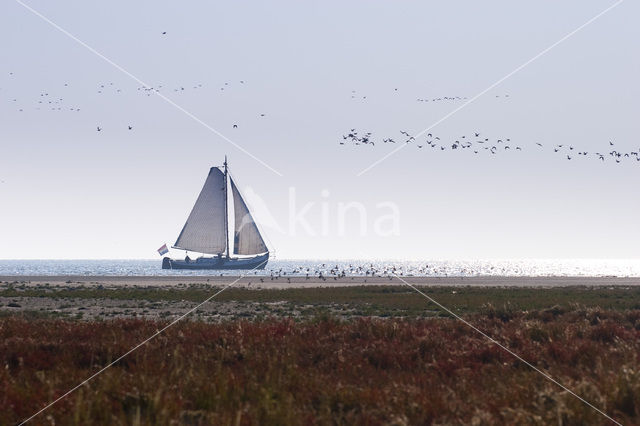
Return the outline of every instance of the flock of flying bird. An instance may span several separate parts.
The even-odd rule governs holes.
[[[368,265],[356,265],[350,264],[346,267],[334,266],[323,263],[314,267],[310,267],[296,266],[287,272],[282,267],[277,270],[273,269],[270,272],[269,277],[271,281],[286,278],[289,282],[291,277],[298,277],[303,275],[309,280],[311,277],[320,279],[324,281],[331,279],[335,280],[349,276],[380,277],[391,278],[396,275],[404,275],[403,269],[392,265],[377,267],[372,264]],[[425,267],[418,267],[414,273],[421,274],[433,273],[437,270],[426,265]],[[264,278],[260,278],[260,282],[264,282]]]
[[[24,112],[27,105],[31,105],[33,109],[38,110],[63,111],[79,112],[80,108],[76,105],[65,105],[65,99],[56,95],[51,94],[46,90],[41,92],[33,99],[31,99],[29,104],[24,102],[23,99],[19,99],[11,96],[8,100],[15,105],[16,109],[20,112]],[[63,87],[69,87],[68,83],[65,83]],[[13,72],[8,74],[13,75]]]
[[[390,137],[377,142],[385,144],[413,144],[419,149],[430,149],[436,151],[460,151],[469,150],[475,154],[486,153],[492,155],[496,155],[502,152],[513,151],[523,151],[524,147],[512,143],[511,138],[493,139],[485,137],[479,132],[475,132],[471,135],[463,135],[457,138],[445,140],[431,133],[423,137],[416,138],[406,131],[400,131],[400,138],[395,139]],[[615,148],[614,142],[610,141],[607,149],[600,152],[592,152],[585,150],[579,150],[571,144],[560,144],[550,145],[554,153],[564,156],[568,160],[580,157],[590,157],[602,161],[608,159],[620,163],[626,160],[634,160],[640,163],[640,147],[635,151],[624,152]],[[371,132],[359,133],[356,129],[352,129],[343,135],[339,145],[345,145],[350,144],[356,146],[375,146],[376,142],[373,138]],[[537,150],[546,148],[542,143],[536,142]]]
[[[325,281],[329,279],[337,280],[341,278],[368,277],[388,278],[391,279],[395,276],[446,276],[450,275],[451,270],[442,265],[433,265],[427,264],[413,267],[397,266],[390,264],[377,265],[371,264],[356,265],[352,264],[342,266],[322,263],[321,265],[315,265],[311,267],[306,266],[295,266],[287,271],[283,268],[275,269],[270,269],[268,278],[272,281],[283,278],[289,281],[291,277],[298,277],[305,276],[307,280],[313,277]],[[462,277],[475,275],[478,272],[471,268],[463,268],[456,272]],[[264,277],[259,279],[262,283],[268,277]],[[253,274],[258,275],[257,270]],[[494,270],[493,266],[489,269]]]
[[[431,133],[416,138],[406,131],[400,131],[400,136],[396,138],[388,137],[376,142],[373,138],[371,132],[360,133],[354,128],[341,137],[340,145],[352,144],[356,146],[373,146],[377,144],[413,144],[419,149],[439,151],[470,151],[477,155],[483,153],[494,155],[509,151],[523,151],[525,147],[512,143],[510,138],[494,139],[487,138],[479,132],[445,140]],[[15,104],[18,111],[23,112],[28,105],[37,110],[80,112],[81,108],[74,104],[67,104],[64,95],[59,94],[69,88],[69,84],[65,83],[56,89],[40,91],[35,97],[26,102],[13,97],[8,100]],[[626,160],[634,160],[640,163],[640,150],[624,152],[616,149],[614,142],[609,142],[608,149],[600,152],[590,152],[586,150],[579,150],[569,144],[556,144],[550,146],[554,153],[564,156],[568,160],[581,157],[589,157],[604,161],[608,159],[621,163]],[[147,96],[165,91],[176,93],[203,89],[203,83],[170,87],[160,84],[152,86],[137,86],[135,91]],[[110,82],[97,84],[96,91],[98,95],[116,95],[122,93],[122,89]],[[464,101],[468,97],[452,96],[445,96],[436,98],[417,98],[418,102]],[[232,87],[229,82],[225,82],[219,89],[223,91]],[[98,123],[95,128],[97,132],[102,132],[104,127]],[[125,128],[130,132],[134,129],[133,124],[126,124]],[[536,147],[544,150],[544,144],[537,142]],[[356,98],[356,91],[353,89],[351,97]],[[239,85],[244,85],[245,81],[239,79]],[[508,94],[494,96],[508,98]],[[239,124],[233,124],[232,128],[237,129]],[[399,88],[393,88],[394,92],[398,92]],[[265,113],[261,113],[259,117],[265,117]],[[15,75],[10,71],[9,76]],[[366,95],[361,98],[366,99]]]
[[[418,103],[419,102],[432,102],[453,101],[461,101],[466,100],[469,98],[467,97],[453,96],[446,97],[448,96],[443,96],[445,97],[431,98],[432,99],[426,98],[420,98],[416,99]],[[503,97],[506,98],[510,97],[509,93],[504,95],[495,95],[495,98],[499,98]]]
[[[79,105],[69,103],[67,100],[69,87],[71,87],[69,83],[65,83],[50,90],[42,90],[37,95],[30,97],[10,97],[6,99],[13,105],[18,112],[24,112],[28,110],[63,112],[65,111],[77,113],[82,110]],[[180,85],[170,87],[160,84],[149,86],[140,86],[135,88],[135,92],[148,97],[155,93],[168,92],[172,92],[172,94],[179,94],[202,89],[205,87],[201,82],[196,84]],[[127,92],[112,82],[107,83],[98,83],[95,89],[95,93],[100,96],[117,95]],[[233,83],[226,82],[219,87],[220,91],[228,90],[233,87]],[[95,126],[96,132],[101,132],[105,129],[103,125],[99,124]],[[134,129],[133,124],[127,124],[126,128],[130,131]],[[239,80],[239,85],[244,85],[246,80]],[[10,77],[14,76],[14,72],[8,72]],[[238,128],[238,124],[234,124],[232,128]],[[259,117],[265,117],[266,114],[262,113]]]
[[[426,98],[417,98],[416,101],[419,102],[444,102],[461,101],[468,100],[468,97],[464,96],[442,96],[444,97]],[[356,90],[351,90],[351,99],[359,99],[366,100],[368,96],[364,95],[359,95]],[[508,98],[511,96],[508,94],[501,95],[495,95],[495,98]],[[398,88],[394,88],[394,92],[398,92],[399,90]]]

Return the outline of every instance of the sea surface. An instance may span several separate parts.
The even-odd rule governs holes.
[[[386,275],[394,272],[405,276],[460,277],[487,276],[534,277],[550,276],[559,277],[640,277],[640,259],[624,260],[620,259],[608,260],[426,260],[422,261],[362,260],[292,260],[276,259],[270,261],[263,271],[191,271],[161,270],[161,260],[0,260],[0,275],[49,275],[112,276],[116,275],[137,276],[165,276],[232,275],[247,274],[268,276],[272,274],[303,275],[308,273],[312,276],[321,273],[326,276],[343,272],[347,275]]]

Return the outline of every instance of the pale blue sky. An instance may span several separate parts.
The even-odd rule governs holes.
[[[625,151],[640,150],[640,57],[637,53],[639,4],[626,1],[434,129],[434,133],[450,139],[477,131],[490,138],[509,138],[525,149],[498,156],[474,156],[467,152],[427,152],[409,146],[362,176],[355,174],[393,149],[387,145],[349,147],[337,145],[343,133],[352,127],[374,133],[374,138],[399,137],[398,130],[421,132],[460,103],[418,103],[415,98],[475,95],[613,3],[609,1],[452,1],[448,2],[334,1],[204,2],[126,1],[97,2],[31,0],[28,4],[148,84],[163,85],[162,93],[285,175],[279,177],[157,96],[145,96],[131,79],[12,0],[0,4],[0,36],[3,41],[0,68],[0,236],[0,258],[150,258],[162,243],[175,241],[211,165],[220,165],[226,152],[241,189],[261,196],[275,221],[287,232],[290,187],[295,187],[298,205],[315,201],[306,219],[320,231],[323,202],[331,215],[328,235],[309,236],[300,227],[294,236],[266,226],[265,230],[279,257],[375,258],[640,258],[639,162],[601,163],[592,158],[568,161],[548,150],[538,150],[535,144],[571,144],[588,151],[608,150],[609,139]],[[338,202],[362,202],[369,216],[367,229],[372,230],[379,202],[394,202],[400,210],[400,234],[392,237],[360,236],[357,216],[348,217],[346,235],[339,235],[336,220]],[[44,93],[61,100],[59,112],[39,103]],[[352,89],[367,100],[351,100]]]

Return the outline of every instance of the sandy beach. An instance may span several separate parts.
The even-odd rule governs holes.
[[[233,287],[244,287],[273,289],[328,287],[332,286],[391,285],[405,285],[399,278],[350,276],[339,278],[328,277],[321,279],[317,277],[293,276],[268,277],[250,276],[240,277],[212,275],[208,276],[83,276],[75,275],[49,276],[21,275],[19,276],[0,276],[0,285],[6,286],[10,283],[22,284],[28,287],[49,285],[58,287],[99,286],[106,288],[139,287],[149,287],[172,288],[190,284],[206,284],[216,286],[226,286],[237,280]],[[640,286],[640,277],[515,277],[493,276],[469,277],[403,277],[402,279],[413,285],[436,286],[521,287],[555,287],[578,286]]]

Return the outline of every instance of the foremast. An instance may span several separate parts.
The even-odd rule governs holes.
[[[228,228],[229,223],[228,204],[228,176],[227,161],[227,157],[225,154],[224,167],[224,204],[225,210],[224,221],[225,243],[226,241],[225,256],[227,259],[230,257],[229,242],[229,226]]]

